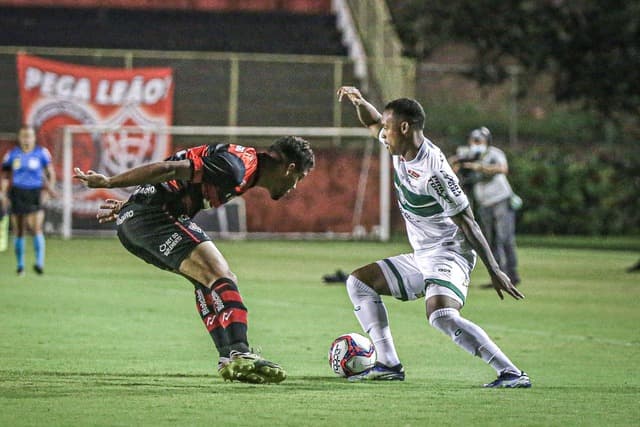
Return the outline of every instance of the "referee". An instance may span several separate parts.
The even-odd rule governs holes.
[[[44,273],[45,242],[43,231],[44,212],[41,205],[42,189],[54,195],[55,174],[51,161],[51,155],[47,149],[36,144],[36,133],[32,127],[25,126],[19,130],[18,146],[6,153],[2,161],[2,173],[0,181],[0,202],[5,209],[10,204],[11,219],[14,235],[14,246],[17,262],[17,275],[24,275],[25,261],[25,248],[24,237],[25,229],[29,230],[33,236],[33,241],[35,256],[34,270],[39,274]]]

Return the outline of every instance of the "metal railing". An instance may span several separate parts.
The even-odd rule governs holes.
[[[385,0],[346,0],[351,10],[352,16],[369,58],[370,72],[376,82],[384,102],[400,97],[414,97],[415,89],[416,68],[414,60],[403,56],[403,48],[391,20],[391,15]]]

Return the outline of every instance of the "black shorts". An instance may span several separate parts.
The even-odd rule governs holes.
[[[119,213],[117,221],[117,234],[124,247],[139,258],[162,269],[177,273],[182,262],[200,243],[211,240],[201,228],[189,218],[176,218],[159,206],[149,205],[127,202]]]
[[[41,189],[22,189],[15,187],[11,187],[9,194],[9,198],[11,202],[11,214],[28,214],[42,210],[41,203]]]

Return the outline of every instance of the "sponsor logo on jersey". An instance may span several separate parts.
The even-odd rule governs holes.
[[[29,169],[36,170],[40,168],[40,160],[37,158],[29,158],[27,162],[27,168]]]
[[[130,211],[127,211],[123,214],[118,216],[116,223],[118,226],[125,222],[128,219],[134,216],[134,214],[132,210],[128,210]]]
[[[462,190],[459,185],[456,179],[444,171],[441,171],[447,182],[447,185],[450,191],[453,195],[454,197],[458,197],[462,194]]]
[[[414,170],[408,169],[407,172],[408,175],[413,178],[416,179],[420,178],[421,175],[417,172]]]
[[[451,269],[448,265],[444,264],[437,264],[436,266],[435,264],[435,269],[437,272],[445,275],[448,276],[451,274]]]
[[[436,176],[432,176],[428,181],[428,183],[440,197],[450,203],[452,203],[452,201],[446,191],[442,183]]]
[[[224,322],[228,322],[230,318],[232,313],[233,313],[233,310],[229,310],[229,311],[222,314],[223,323]]]
[[[137,188],[134,192],[134,194],[149,195],[155,194],[156,192],[156,187],[151,185],[144,185],[146,186],[141,186]]]
[[[177,233],[173,233],[164,243],[159,246],[159,251],[165,256],[166,256],[170,255],[173,250],[183,238],[182,237],[182,236]]]

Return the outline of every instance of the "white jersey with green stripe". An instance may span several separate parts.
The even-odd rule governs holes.
[[[426,137],[415,158],[410,161],[406,161],[400,156],[393,156],[394,176],[394,183],[400,209],[405,220],[409,240],[414,251],[426,250],[444,246],[460,251],[466,252],[471,250],[462,232],[455,224],[450,217],[459,213],[469,206],[469,201],[461,188],[457,177],[451,168],[441,150],[430,141]]]

